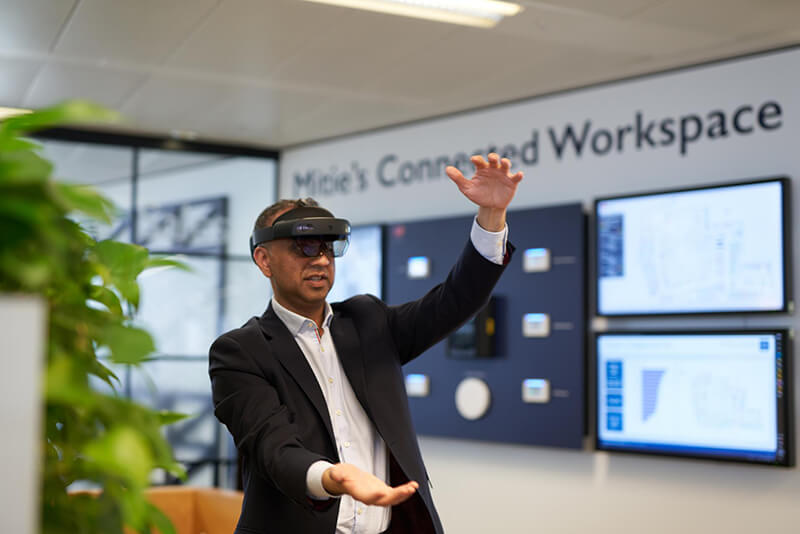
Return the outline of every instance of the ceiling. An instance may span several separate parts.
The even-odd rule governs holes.
[[[89,98],[121,112],[128,118],[124,130],[145,133],[195,132],[200,139],[238,142],[276,148],[408,121],[689,64],[800,43],[800,0],[521,0],[526,10],[491,29],[478,29],[291,0],[0,0],[0,106],[39,108],[73,97]]]

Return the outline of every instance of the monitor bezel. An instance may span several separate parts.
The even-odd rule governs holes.
[[[702,316],[725,316],[747,314],[770,315],[785,313],[793,311],[792,293],[791,258],[792,251],[791,240],[791,208],[790,179],[784,175],[766,178],[755,178],[737,181],[669,189],[648,191],[628,194],[594,198],[592,219],[593,225],[591,240],[593,250],[592,275],[594,279],[593,311],[597,317],[616,318]],[[668,311],[603,313],[600,309],[599,242],[598,206],[601,202],[691,192],[761,184],[775,182],[781,185],[782,224],[783,286],[783,303],[781,309],[765,310],[746,308],[731,310]]]
[[[594,450],[612,453],[686,459],[707,460],[718,462],[791,468],[795,466],[794,401],[793,337],[789,328],[763,328],[759,329],[673,330],[647,330],[627,331],[611,330],[594,333],[593,348],[593,360],[591,369],[594,374],[594,388],[592,418],[594,426]],[[782,334],[783,344],[783,381],[784,393],[781,401],[777,400],[778,428],[783,424],[784,434],[784,445],[786,452],[783,462],[760,461],[751,459],[704,454],[683,453],[653,449],[649,450],[629,448],[605,447],[601,445],[599,427],[599,393],[598,344],[601,336],[692,336],[723,335],[775,335]]]

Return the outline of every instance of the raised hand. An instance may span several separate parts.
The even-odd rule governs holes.
[[[396,487],[391,487],[375,476],[362,470],[351,464],[341,463],[332,466],[325,471],[322,479],[323,487],[332,495],[348,494],[358,501],[367,505],[388,506],[396,505],[405,501],[413,495],[419,487],[417,482],[411,481]]]
[[[450,166],[446,168],[446,173],[466,197],[479,206],[477,220],[479,225],[486,230],[494,232],[501,231],[505,226],[505,220],[506,208],[510,203],[523,176],[522,171],[512,175],[510,171],[511,163],[507,158],[500,159],[496,153],[490,153],[486,162],[481,155],[472,156],[471,160],[476,169],[472,179],[466,179],[457,168]]]
[[[523,172],[518,172],[512,175],[510,171],[511,163],[507,158],[500,159],[496,153],[489,153],[488,162],[479,155],[474,156],[470,159],[475,167],[475,173],[472,179],[468,179],[455,167],[449,165],[446,169],[446,173],[464,195],[480,207],[496,209],[506,209],[515,193],[517,186],[523,177]]]

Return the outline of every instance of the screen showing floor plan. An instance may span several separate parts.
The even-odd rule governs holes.
[[[597,269],[597,310],[599,315],[631,315],[778,311],[786,309],[784,245],[784,200],[786,181],[775,180],[690,190],[597,200],[596,207]]]
[[[782,465],[790,463],[788,422],[789,400],[786,367],[785,331],[691,334],[598,334],[597,339],[597,442],[599,449],[707,457]]]

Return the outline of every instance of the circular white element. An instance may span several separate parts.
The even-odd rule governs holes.
[[[478,378],[470,377],[461,381],[456,389],[455,398],[455,404],[460,415],[466,419],[471,420],[475,420],[480,418],[488,411],[491,401],[491,392],[486,382]]]

